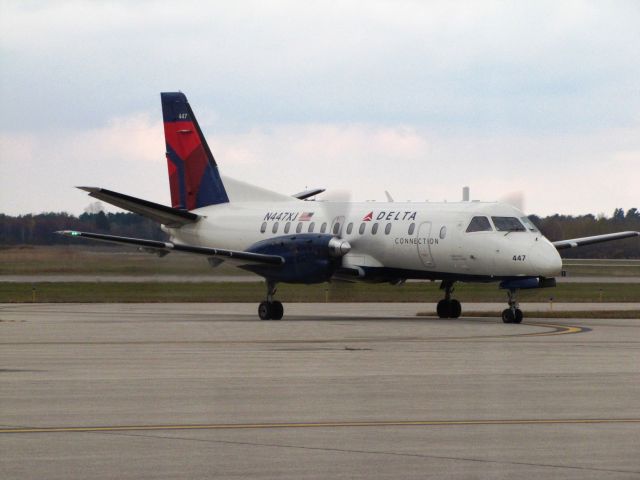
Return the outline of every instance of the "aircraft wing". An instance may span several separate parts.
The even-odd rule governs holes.
[[[598,243],[622,239],[631,237],[640,236],[640,232],[634,231],[627,231],[623,232],[620,232],[608,234],[598,235],[558,241],[551,243],[559,250],[583,246]]]
[[[214,248],[193,246],[153,240],[126,237],[68,230],[55,232],[68,237],[79,238],[84,238],[102,241],[136,246],[140,247],[146,251],[163,256],[173,251],[202,255],[227,260],[233,260],[245,263],[250,263],[272,265],[280,265],[284,264],[284,260],[281,256]]]
[[[104,201],[113,205],[149,218],[170,227],[179,227],[196,221],[200,218],[197,214],[148,201],[106,189],[97,187],[76,187],[82,190],[89,192],[90,196]]]

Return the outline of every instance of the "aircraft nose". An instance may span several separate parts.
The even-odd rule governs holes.
[[[536,242],[536,244],[532,250],[533,258],[532,258],[534,266],[539,274],[545,277],[553,277],[561,275],[562,265],[562,260],[556,248],[549,242],[546,239],[542,238]]]

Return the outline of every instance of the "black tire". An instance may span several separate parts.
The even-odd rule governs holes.
[[[259,304],[258,311],[259,318],[262,320],[269,320],[272,318],[271,315],[271,306],[269,302],[264,301]]]
[[[515,317],[513,323],[520,324],[522,321],[524,316],[522,311],[520,309],[516,309],[515,312]]]
[[[437,308],[437,313],[440,319],[441,318],[450,318],[451,310],[451,303],[445,299],[438,301]]]
[[[271,303],[271,318],[274,320],[281,320],[283,316],[284,310],[282,303],[278,301],[275,301]]]
[[[509,308],[502,311],[502,319],[504,323],[514,323],[515,318],[513,313],[511,309]]]
[[[459,318],[461,314],[462,310],[461,309],[461,304],[458,300],[454,299],[453,298],[450,302],[450,318]]]

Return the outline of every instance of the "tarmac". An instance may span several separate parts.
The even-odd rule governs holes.
[[[166,283],[170,282],[185,283],[201,283],[205,282],[214,283],[230,282],[243,283],[263,282],[264,279],[256,275],[219,275],[215,274],[207,275],[170,275],[166,274],[148,275],[116,275],[94,274],[22,274],[20,275],[0,275],[0,283],[27,283],[50,282],[97,283],[105,282],[126,283],[138,283],[157,282]],[[557,283],[619,283],[636,284],[640,283],[640,276],[569,276],[556,278]],[[430,280],[420,280],[410,279],[407,283],[428,282]]]
[[[435,310],[434,304],[287,304],[282,321],[259,321],[253,304],[0,304],[0,479],[281,478],[609,479],[640,479],[640,319],[605,319],[536,320],[533,309],[522,325],[504,324],[497,318],[463,318],[452,320],[415,316],[417,312]],[[465,304],[462,309],[477,310],[477,305]],[[554,310],[570,308],[555,303]]]

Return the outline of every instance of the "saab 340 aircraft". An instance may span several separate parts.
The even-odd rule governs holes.
[[[283,305],[274,298],[278,282],[308,284],[332,281],[352,281],[401,283],[408,279],[440,280],[444,298],[436,306],[440,318],[459,318],[462,304],[451,296],[455,282],[497,282],[508,293],[508,307],[501,313],[504,323],[520,323],[524,317],[515,295],[519,289],[553,287],[563,265],[558,250],[640,235],[632,231],[552,242],[546,239],[522,211],[503,203],[466,202],[454,203],[371,203],[307,201],[325,190],[315,189],[292,195],[285,195],[222,176],[185,95],[181,92],[161,93],[171,198],[170,207],[101,188],[79,186],[93,197],[159,222],[169,237],[167,242],[76,231],[57,232],[64,235],[137,246],[142,250],[162,256],[174,251],[205,256],[213,268],[225,261],[266,279],[266,299],[259,304],[258,313],[262,320],[280,320],[283,315]]]

